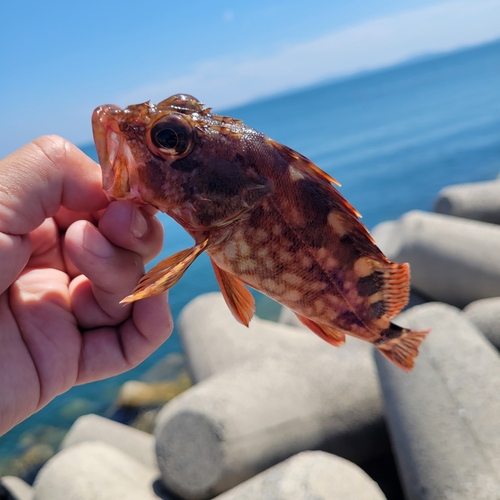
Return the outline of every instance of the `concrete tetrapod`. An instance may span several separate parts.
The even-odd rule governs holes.
[[[198,382],[218,373],[222,372],[248,359],[265,355],[282,356],[287,357],[290,352],[300,352],[305,349],[316,348],[325,349],[324,341],[311,332],[261,319],[256,316],[252,319],[248,328],[237,322],[226,305],[221,293],[208,293],[195,298],[183,308],[177,324],[190,372],[194,381]]]
[[[500,297],[494,297],[480,300],[470,303],[464,310],[464,312],[470,321],[474,323],[497,349],[500,350]]]
[[[196,385],[165,405],[159,414],[155,431],[158,462],[165,485],[176,494],[187,500],[206,499],[223,492],[275,464],[301,451],[312,449],[324,449],[358,463],[387,453],[388,446],[376,373],[369,344],[365,350],[348,342],[344,348],[337,349],[325,344],[319,348],[312,348],[275,357],[263,353],[261,358],[254,357]]]
[[[498,500],[500,490],[500,435],[498,431],[498,417],[500,413],[500,355],[462,312],[451,306],[438,303],[419,305],[396,318],[413,329],[432,327],[432,331],[423,343],[413,371],[409,374],[401,372],[380,356],[376,355],[392,443],[408,500],[432,500],[455,499]]]
[[[481,182],[462,184],[445,187],[439,192],[434,205],[434,211],[440,213],[445,214],[492,223],[500,224],[500,180]]]
[[[301,500],[307,499],[322,500],[382,500],[386,498],[376,483],[362,470],[354,464],[337,456],[319,451],[308,451],[296,455],[248,480],[216,498],[215,500]]]
[[[381,223],[375,227],[372,234],[380,247],[390,259],[399,262],[409,262],[411,267],[412,285],[417,291],[430,298],[462,307],[475,300],[491,297],[500,296],[500,226],[492,224],[443,215],[411,210],[397,221]]]
[[[36,500],[107,500],[111,499],[130,500],[156,500],[169,497],[156,494],[155,483],[158,476],[157,470],[146,467],[121,451],[103,442],[95,441],[76,444],[65,449],[58,453],[44,465],[37,476],[34,485]]]
[[[155,450],[154,436],[128,426],[94,414],[90,414],[79,417],[74,423],[64,438],[60,447],[64,449],[82,442],[87,442],[98,441],[106,443],[124,452],[142,464],[153,469],[157,469]]]

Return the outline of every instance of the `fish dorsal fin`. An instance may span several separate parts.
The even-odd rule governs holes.
[[[410,285],[410,269],[408,263],[401,264],[395,263],[391,263],[388,267],[379,271],[383,277],[383,283],[382,290],[385,313],[390,319],[398,314],[407,303],[409,299]]]
[[[300,322],[324,340],[334,346],[339,347],[345,342],[345,333],[337,329],[320,324],[306,317],[296,314],[296,315]]]
[[[340,187],[341,185],[337,180],[321,169],[306,157],[285,145],[277,142],[272,139],[268,139],[268,143],[279,151],[286,160],[292,162],[294,167],[314,177],[336,185]]]
[[[240,322],[247,327],[255,312],[255,302],[254,298],[250,292],[240,280],[231,274],[218,267],[211,258],[211,262],[221,291],[226,303],[234,316]]]
[[[208,238],[204,242],[191,248],[183,250],[161,261],[142,277],[132,294],[124,298],[120,303],[129,303],[161,293],[169,289],[178,282],[188,268],[200,254],[204,251],[208,244]]]

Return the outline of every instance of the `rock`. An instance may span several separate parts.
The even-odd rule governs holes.
[[[136,417],[129,425],[134,428],[145,432],[151,434],[153,433],[157,415],[161,407],[150,409],[141,409]]]
[[[498,224],[500,224],[500,180],[480,182],[449,186],[444,188],[439,192],[434,205],[434,211],[439,213]]]
[[[155,500],[159,498],[155,491],[155,482],[158,474],[157,470],[147,467],[123,452],[105,443],[96,441],[76,444],[61,451],[48,461],[40,471],[35,481],[34,485],[36,500],[107,500],[111,499],[130,500]]]
[[[356,465],[341,458],[321,451],[308,451],[296,455],[248,480],[216,498],[218,500],[302,500],[306,499],[323,500],[384,500],[385,497],[376,483]]]
[[[399,262],[409,262],[411,266],[412,285],[417,291],[430,298],[462,307],[475,300],[496,296],[500,295],[500,227],[489,223],[468,220],[450,216],[416,211],[411,211],[395,222],[387,222],[377,226],[372,233],[380,247],[390,259]]]
[[[120,388],[116,403],[117,406],[128,407],[143,407],[160,405],[169,401],[192,385],[189,375],[186,373],[180,376],[178,380],[174,381],[154,382],[150,383],[132,380],[125,382]]]
[[[185,356],[180,353],[171,353],[156,363],[140,377],[141,381],[150,383],[152,382],[175,381],[185,376],[187,372],[186,361]]]
[[[144,432],[99,416],[91,414],[78,418],[68,432],[61,444],[62,449],[68,448],[83,442],[103,442],[116,448],[127,454],[145,466],[153,469],[157,469],[157,465],[155,453],[155,445],[153,436]]]
[[[34,489],[25,482],[19,478],[14,476],[5,476],[0,479],[0,499],[11,500],[33,500],[34,496]],[[6,494],[2,497],[2,486]]]
[[[273,465],[299,452],[310,449],[324,449],[359,463],[387,452],[388,446],[378,385],[370,345],[354,339],[339,349],[322,342],[306,349],[290,351],[282,350],[275,356],[261,349],[260,356],[249,359],[198,384],[165,405],[158,415],[156,430],[158,462],[165,485],[176,494],[188,500],[205,499],[221,493]],[[297,338],[305,338],[304,334],[297,334]]]
[[[470,321],[475,324],[495,347],[500,351],[500,297],[492,297],[494,298],[483,299],[470,303],[464,310],[464,312]]]
[[[500,491],[500,435],[498,431],[500,372],[500,355],[463,313],[450,305],[432,303],[415,307],[398,317],[401,323],[418,330],[430,327],[432,331],[422,345],[412,373],[403,373],[379,355],[376,359],[383,391],[390,433],[404,487],[409,500],[459,499],[490,500],[497,499]]]

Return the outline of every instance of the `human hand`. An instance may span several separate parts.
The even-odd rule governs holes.
[[[125,306],[118,302],[130,293],[144,272],[144,264],[160,252],[163,239],[162,226],[148,207],[140,208],[127,201],[109,202],[101,189],[101,175],[99,166],[75,147],[60,137],[48,136],[36,140],[0,161],[0,435],[44,406],[56,396],[76,385],[116,375],[136,366],[168,338],[172,330],[172,320],[165,293]]]

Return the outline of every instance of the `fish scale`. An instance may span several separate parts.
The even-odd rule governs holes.
[[[302,323],[329,343],[339,347],[348,335],[373,343],[382,354],[404,370],[411,370],[420,344],[429,331],[415,331],[403,328],[391,322],[409,300],[409,265],[389,262],[359,220],[359,214],[335,188],[339,183],[301,154],[230,117],[213,114],[193,97],[186,94],[176,94],[156,105],[148,102],[121,109],[113,105],[101,106],[94,111],[92,122],[96,147],[103,173],[103,187],[110,198],[130,199],[139,204],[149,204],[168,214],[186,229],[195,241],[195,245],[160,262],[143,277],[132,294],[122,301],[128,303],[161,293],[173,286],[202,251],[208,253],[226,303],[237,320],[247,326],[255,311],[254,300],[246,285],[250,286],[291,309]]]

